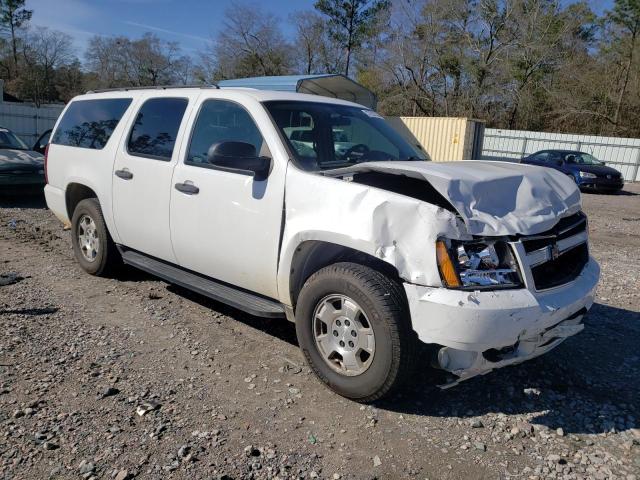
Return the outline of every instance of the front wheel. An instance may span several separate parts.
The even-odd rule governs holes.
[[[296,328],[299,344],[308,363],[319,378],[338,394],[362,402],[372,402],[397,390],[410,377],[415,342],[411,327],[403,289],[398,282],[371,268],[358,264],[345,262],[328,266],[313,274],[305,283],[298,299],[296,313]]]

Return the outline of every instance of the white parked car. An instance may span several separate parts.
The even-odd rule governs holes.
[[[418,341],[431,345],[434,365],[450,374],[444,386],[543,354],[583,328],[582,318],[592,305],[600,268],[589,254],[586,223],[577,186],[563,174],[540,167],[481,161],[433,163],[403,139],[376,112],[353,103],[311,95],[233,88],[157,88],[88,93],[71,100],[55,126],[47,156],[48,184],[45,189],[48,206],[62,222],[71,223],[73,247],[78,263],[90,274],[103,275],[122,261],[184,287],[256,315],[287,318],[295,323],[300,347],[318,377],[339,394],[361,401],[375,401],[409,380],[415,368],[428,368],[414,352]]]

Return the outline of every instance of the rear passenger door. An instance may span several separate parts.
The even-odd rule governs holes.
[[[152,92],[141,98],[128,131],[124,136],[118,150],[113,170],[112,185],[112,196],[115,224],[122,244],[128,247],[167,261],[175,263],[176,259],[172,248],[169,225],[171,186],[172,176],[190,105],[197,97],[200,91],[186,92],[173,92],[169,90],[160,93]]]

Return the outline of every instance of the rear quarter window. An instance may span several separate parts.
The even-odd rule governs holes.
[[[73,102],[66,110],[53,136],[51,143],[55,144],[92,149],[103,149],[132,101],[132,98],[116,98],[111,99],[82,100]]]

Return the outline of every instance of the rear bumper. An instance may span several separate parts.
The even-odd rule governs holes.
[[[70,223],[70,219],[68,217],[66,206],[65,192],[61,189],[48,185],[45,186],[44,190],[46,202],[48,207],[62,223],[66,225]]]
[[[591,258],[580,275],[568,284],[541,292],[534,292],[527,289],[469,292],[405,284],[413,327],[421,341],[443,347],[439,353],[439,366],[457,376],[459,381],[508,365],[521,362],[542,354],[555,347],[565,339],[581,330],[582,317],[592,306],[600,271],[597,261]]]

